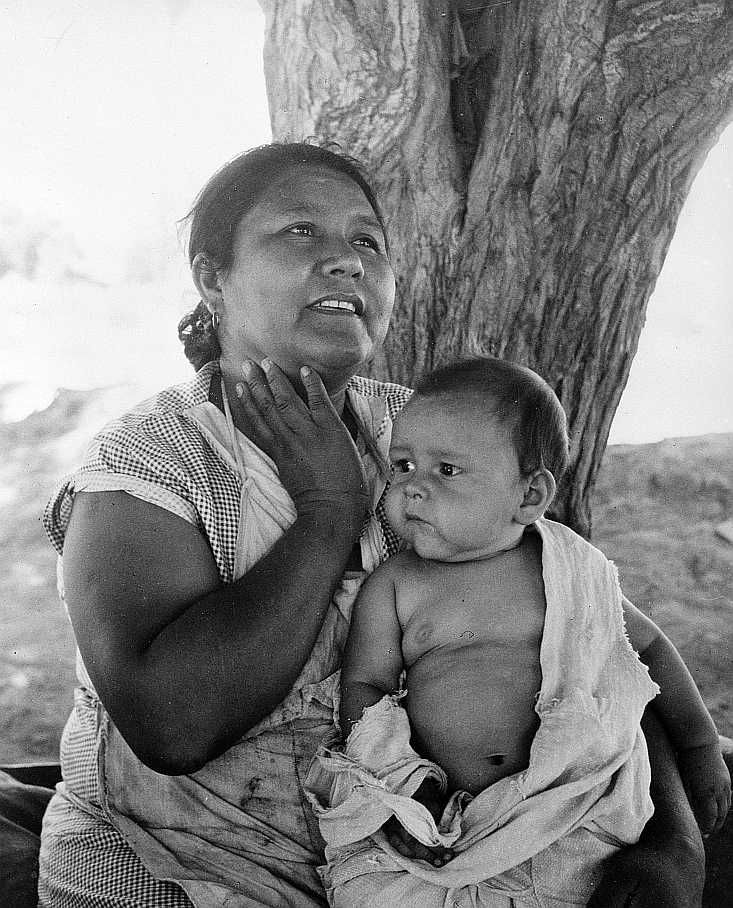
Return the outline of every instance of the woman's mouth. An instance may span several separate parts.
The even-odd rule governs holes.
[[[331,314],[342,315],[351,315],[362,316],[364,312],[364,304],[360,297],[353,295],[324,297],[311,304],[308,308],[312,310]]]

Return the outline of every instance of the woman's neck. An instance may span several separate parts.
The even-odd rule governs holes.
[[[244,378],[241,369],[237,372],[227,368],[225,363],[220,362],[221,374],[234,421],[237,428],[246,433],[246,416],[243,412],[237,393],[237,385],[245,384]],[[338,414],[343,417],[346,398],[346,385],[344,384],[336,390],[327,389],[331,401]],[[299,377],[295,379],[289,378],[294,390],[301,399],[307,402],[307,396],[306,391]],[[214,396],[211,400],[219,405],[220,402]]]

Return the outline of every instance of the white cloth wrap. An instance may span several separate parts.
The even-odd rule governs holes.
[[[463,791],[452,796],[439,824],[410,797],[427,775],[445,782],[441,768],[418,756],[410,746],[408,717],[391,696],[368,708],[350,734],[345,748],[323,746],[311,768],[307,784],[326,843],[331,882],[347,882],[354,843],[368,836],[387,857],[390,870],[403,869],[418,878],[444,888],[466,887],[498,876],[535,857],[548,880],[533,880],[535,887],[552,886],[553,868],[562,867],[564,874],[589,875],[611,850],[636,841],[654,809],[649,794],[650,773],[645,741],[639,725],[645,705],[658,691],[626,637],[616,568],[598,550],[564,526],[542,518],[536,525],[543,544],[542,564],[547,606],[540,656],[542,682],[535,709],[541,721],[533,741],[527,769],[496,782],[473,798]],[[456,857],[440,868],[400,856],[377,830],[392,814],[423,844],[451,846]],[[354,860],[354,874],[364,872],[363,860]],[[583,847],[578,847],[580,829],[585,833]],[[598,843],[599,848],[588,847],[586,839]]]

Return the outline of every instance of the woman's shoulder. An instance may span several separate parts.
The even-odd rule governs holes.
[[[380,398],[385,400],[390,417],[394,417],[404,406],[413,394],[412,389],[392,382],[382,381],[376,379],[360,376],[352,376],[348,386],[349,390],[366,398]]]
[[[206,364],[189,379],[170,386],[158,392],[136,405],[111,423],[121,420],[141,423],[151,418],[170,415],[179,415],[207,400],[212,377],[218,373],[218,363],[214,361]]]
[[[214,487],[219,500],[238,501],[238,480],[217,455],[189,413],[208,399],[209,386],[216,364],[203,368],[189,381],[165,389],[107,424],[94,435],[78,468],[62,480],[50,499],[44,513],[44,523],[51,539],[60,551],[75,495],[81,491],[124,491],[169,510],[193,523],[199,523],[199,511],[209,509]]]
[[[181,496],[188,495],[195,477],[212,473],[216,459],[196,423],[187,415],[208,399],[209,385],[218,365],[214,363],[201,368],[190,380],[163,390],[107,423],[94,434],[89,443],[80,465],[60,486],[63,494],[72,486],[78,491],[92,484],[95,490],[101,490],[108,485],[118,488],[119,476],[133,478],[138,483],[161,485]]]
[[[176,438],[185,439],[198,434],[194,424],[188,417],[189,412],[207,401],[211,380],[217,369],[217,363],[210,363],[200,369],[191,379],[166,388],[139,403],[108,422],[96,433],[91,442],[91,448],[101,445],[134,444],[145,439],[149,442],[175,446]]]

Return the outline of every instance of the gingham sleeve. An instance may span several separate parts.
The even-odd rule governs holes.
[[[412,389],[390,382],[384,382],[360,376],[355,376],[350,380],[349,387],[361,395],[368,397],[379,397],[384,399],[386,405],[384,418],[377,431],[376,439],[381,438],[385,432],[391,432],[392,422],[413,394]],[[382,554],[385,559],[399,552],[402,546],[402,542],[387,520],[385,508],[385,498],[389,487],[388,483],[375,509],[375,515],[379,521],[382,529],[383,549]]]
[[[380,397],[385,400],[386,408],[385,419],[377,434],[377,438],[391,426],[392,421],[412,396],[413,390],[404,386],[393,383],[360,376],[353,376],[349,383],[349,388],[366,397]]]
[[[197,510],[193,503],[187,470],[178,456],[170,438],[164,437],[154,423],[123,418],[107,426],[93,439],[81,468],[63,480],[47,504],[43,517],[44,527],[55,548],[61,554],[75,494],[82,491],[124,491],[138,498],[163,508],[197,526],[201,523]],[[166,434],[170,436],[170,425]]]

